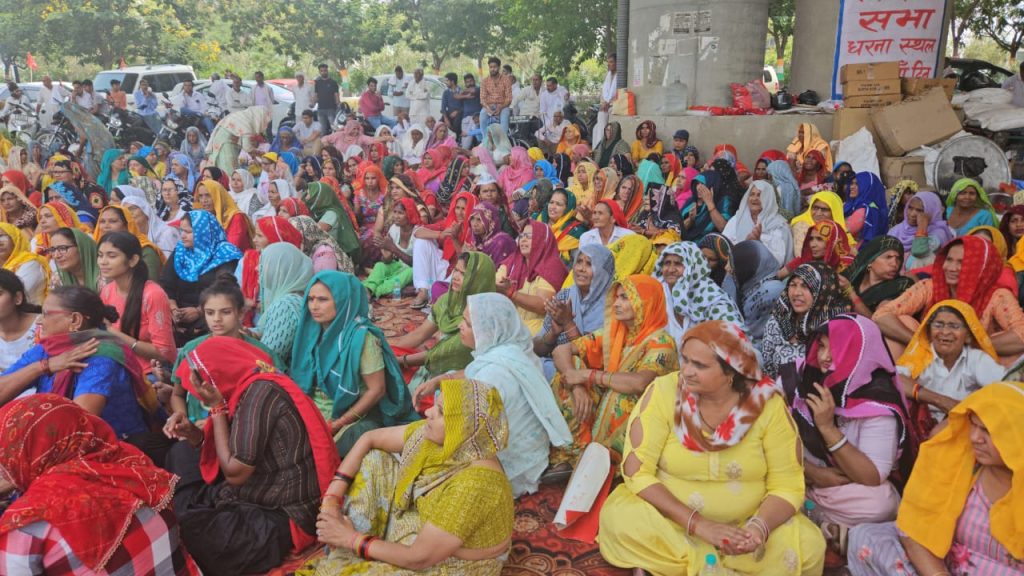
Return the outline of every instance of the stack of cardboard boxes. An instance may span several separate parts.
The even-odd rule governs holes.
[[[881,62],[864,64],[849,64],[842,67],[840,73],[840,81],[842,85],[844,105],[847,108],[873,108],[897,103],[902,100],[901,85],[898,62]]]
[[[924,157],[905,155],[914,149],[946,140],[961,130],[961,122],[950,103],[956,80],[934,79],[899,79],[899,62],[883,62],[867,64],[846,65],[840,71],[844,97],[844,108],[837,110],[833,120],[833,140],[841,140],[866,127],[872,135],[878,152],[881,177],[887,188],[904,179],[914,180],[921,186],[925,186]]]

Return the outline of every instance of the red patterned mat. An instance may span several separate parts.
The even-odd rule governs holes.
[[[427,310],[418,310],[411,307],[413,298],[409,297],[396,301],[390,298],[383,298],[372,302],[373,321],[381,328],[387,338],[394,338],[409,333],[422,324],[427,314]]]
[[[508,560],[502,572],[503,576],[628,576],[630,571],[609,565],[600,554],[597,543],[589,544],[565,538],[557,533],[552,522],[562,498],[564,488],[560,486],[542,486],[537,493],[520,498],[515,507],[515,523],[512,547]]]

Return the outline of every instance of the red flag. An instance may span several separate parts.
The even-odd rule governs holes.
[[[28,51],[26,59],[26,65],[32,70],[37,70],[38,66],[30,51],[29,53]]]
[[[122,56],[120,59],[119,65],[119,69],[125,69],[127,66],[124,58]]]

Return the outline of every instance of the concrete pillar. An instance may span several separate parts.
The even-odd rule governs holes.
[[[796,95],[806,90],[815,90],[823,101],[831,97],[831,85],[835,54],[836,37],[839,13],[839,0],[795,0],[796,18],[794,33],[792,61],[789,78],[786,83],[791,94]]]
[[[637,112],[641,115],[682,115],[690,105],[731,105],[730,82],[743,83],[760,78],[763,66],[768,12],[772,0],[630,0],[628,85],[637,95]]]

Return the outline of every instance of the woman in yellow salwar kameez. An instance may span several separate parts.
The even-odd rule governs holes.
[[[624,481],[609,497],[601,510],[598,540],[602,557],[615,566],[642,569],[657,576],[696,576],[714,563],[714,574],[820,575],[823,571],[825,544],[821,531],[799,512],[805,491],[800,438],[779,388],[760,371],[755,353],[745,334],[733,323],[710,321],[696,325],[683,336],[681,372],[660,378],[650,385],[630,418],[621,470]]]
[[[427,410],[427,420],[403,426],[379,429],[363,434],[341,464],[324,498],[317,524],[318,539],[329,547],[329,555],[301,573],[322,576],[363,575],[499,575],[510,545],[513,522],[513,499],[510,485],[495,454],[507,446],[508,426],[499,391],[475,380],[455,379],[442,381],[434,406]],[[338,507],[343,497],[345,501],[342,511]]]
[[[614,283],[607,297],[604,327],[556,348],[552,355],[557,371],[552,386],[557,400],[573,434],[572,445],[552,450],[552,471],[574,465],[587,443],[596,442],[610,448],[615,462],[623,450],[624,425],[644,389],[657,377],[678,370],[678,362],[675,345],[665,328],[668,322],[663,290],[659,282],[646,275],[635,275]]]

